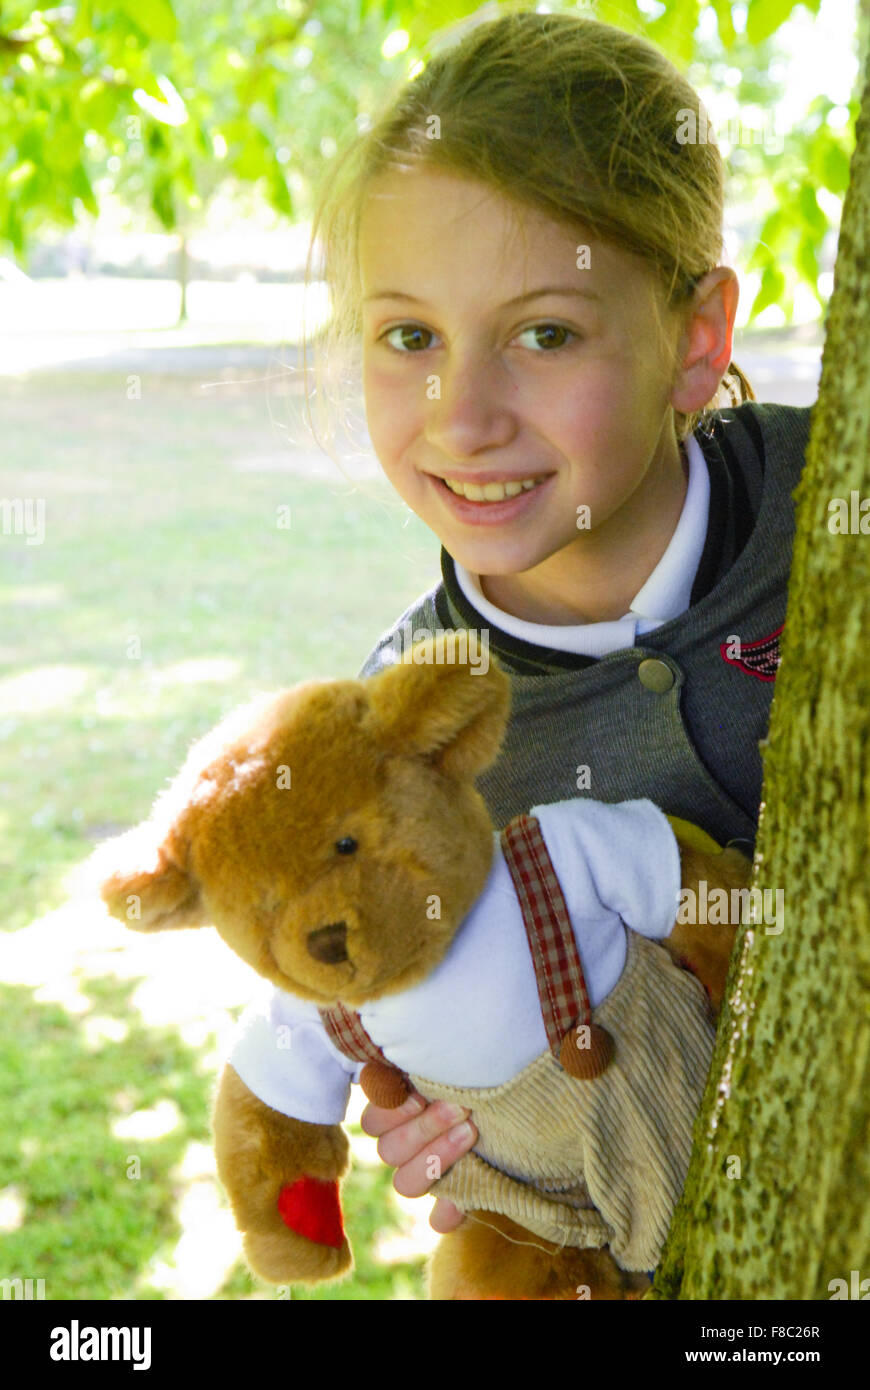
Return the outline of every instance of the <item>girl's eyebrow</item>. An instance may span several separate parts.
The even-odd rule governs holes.
[[[592,290],[575,287],[559,286],[546,286],[527,292],[504,302],[503,307],[509,307],[538,298],[548,296],[578,296],[597,300],[601,297]],[[391,290],[379,290],[364,297],[363,303],[378,299],[394,299],[421,304],[426,302],[414,296],[401,291]]]

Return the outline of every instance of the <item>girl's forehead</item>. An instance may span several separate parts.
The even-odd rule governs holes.
[[[379,174],[367,186],[361,205],[358,246],[359,269],[364,298],[392,289],[417,293],[413,285],[401,284],[403,277],[426,278],[436,283],[444,275],[459,276],[485,293],[488,285],[494,294],[516,285],[520,291],[551,284],[585,289],[604,297],[624,298],[636,292],[649,273],[640,259],[541,209],[518,202],[491,186],[438,169],[427,168]]]
[[[425,168],[406,172],[382,174],[371,180],[365,191],[360,222],[360,246],[369,251],[380,245],[383,228],[413,230],[417,237],[428,232],[430,240],[436,240],[447,230],[457,237],[492,241],[494,231],[502,242],[511,243],[532,236],[534,240],[570,242],[573,234],[568,227],[538,209],[524,205],[495,188],[468,177],[464,177],[441,170]]]

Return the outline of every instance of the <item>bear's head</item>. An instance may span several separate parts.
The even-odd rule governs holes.
[[[506,727],[510,696],[509,678],[493,663],[475,659],[476,644],[449,632],[411,647],[398,662],[367,680],[312,680],[254,700],[236,710],[194,745],[171,786],[158,797],[148,821],[98,848],[92,860],[101,895],[112,915],[141,931],[213,924],[233,951],[279,988],[327,1007],[340,999],[352,1006],[417,984],[443,957],[456,930],[483,888],[493,856],[493,826],[473,779],[496,758]]]

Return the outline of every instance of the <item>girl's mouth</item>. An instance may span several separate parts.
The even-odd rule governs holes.
[[[459,519],[479,524],[494,524],[511,519],[527,508],[533,496],[543,489],[554,475],[548,474],[513,480],[491,481],[484,484],[474,484],[428,475],[450,509]]]

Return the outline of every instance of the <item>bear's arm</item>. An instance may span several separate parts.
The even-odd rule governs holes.
[[[650,938],[661,939],[669,934],[675,922],[681,884],[681,861],[676,837],[666,815],[647,798],[611,804],[588,798],[576,799],[533,808],[553,858],[558,876],[562,867],[571,876],[570,896],[585,917],[594,918],[603,912],[616,913],[629,928]]]
[[[351,1268],[351,1257],[341,1220],[339,1182],[348,1165],[348,1142],[339,1122],[345,1115],[353,1065],[331,1046],[314,1008],[275,990],[268,1005],[248,1010],[222,1076],[213,1119],[218,1174],[230,1200],[238,1228],[244,1233],[245,1254],[254,1272],[274,1283],[316,1282],[337,1277]]]
[[[548,846],[555,855],[557,875],[562,864],[569,866],[573,904],[593,918],[598,909],[615,912],[627,927],[662,944],[676,963],[691,970],[707,988],[715,1012],[721,1006],[737,924],[685,923],[677,920],[682,888],[697,895],[700,882],[728,891],[746,886],[751,874],[751,862],[735,848],[721,849],[709,836],[688,822],[665,814],[647,798],[611,804],[584,798],[531,809],[539,818]]]
[[[351,1084],[359,1069],[358,1065],[338,1052],[328,1037],[315,1005],[273,987],[267,997],[256,1002],[243,1015],[228,1058],[232,1067],[252,1092],[271,1108],[294,1118],[317,1124],[338,1124],[345,1118]]]

